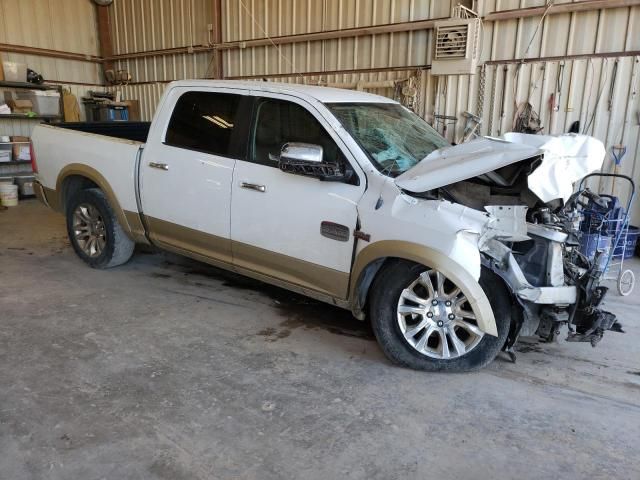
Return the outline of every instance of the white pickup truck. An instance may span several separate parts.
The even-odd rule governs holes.
[[[380,346],[391,360],[415,369],[460,371],[479,368],[490,363],[502,348],[510,352],[519,335],[534,335],[550,341],[563,323],[569,326],[568,340],[597,342],[615,323],[615,316],[596,308],[607,290],[599,285],[602,262],[591,261],[579,252],[574,238],[581,199],[600,200],[587,189],[573,194],[572,183],[602,165],[605,150],[599,141],[579,134],[556,137],[511,134],[501,138],[482,138],[453,147],[423,120],[391,99],[365,93],[320,87],[260,82],[194,81],[173,82],[167,88],[151,124],[132,123],[39,125],[33,134],[37,194],[43,202],[66,216],[69,238],[78,256],[95,269],[118,266],[130,259],[136,243],[151,244],[346,308],[361,320],[369,315]]]

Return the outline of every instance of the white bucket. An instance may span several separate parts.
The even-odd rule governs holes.
[[[9,207],[18,205],[18,186],[16,185],[4,183],[0,183],[0,203],[4,206]]]

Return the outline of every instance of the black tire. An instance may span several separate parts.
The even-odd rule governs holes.
[[[511,302],[509,294],[501,279],[483,266],[479,282],[486,294],[492,307],[497,325],[498,337],[485,334],[475,348],[468,353],[456,358],[446,360],[430,357],[419,352],[410,345],[404,337],[397,322],[397,307],[401,292],[423,272],[430,269],[422,265],[407,261],[396,261],[384,267],[376,277],[371,291],[370,312],[372,325],[377,341],[388,358],[399,365],[417,370],[430,371],[465,372],[476,370],[488,365],[498,354],[506,342],[511,320]]]
[[[66,206],[66,222],[69,239],[77,255],[92,268],[103,269],[114,267],[126,263],[131,257],[135,247],[135,243],[127,235],[118,221],[112,208],[109,204],[104,194],[100,189],[93,188],[76,192],[69,200]],[[81,247],[74,233],[73,218],[74,212],[80,204],[89,204],[97,209],[104,224],[106,243],[100,255],[92,257],[86,254]]]

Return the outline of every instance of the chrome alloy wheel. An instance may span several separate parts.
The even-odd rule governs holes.
[[[104,222],[97,208],[87,203],[81,203],[75,210],[73,214],[73,230],[75,238],[81,250],[88,256],[92,258],[100,256],[106,245],[106,230]]]
[[[469,353],[478,345],[484,335],[477,325],[476,318],[468,300],[459,287],[437,270],[429,270],[422,273],[417,279],[401,292],[397,308],[397,321],[405,340],[418,352],[433,358],[447,360],[457,358]]]

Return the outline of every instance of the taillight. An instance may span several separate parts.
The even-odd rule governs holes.
[[[34,147],[32,142],[30,140],[30,156],[31,160],[32,170],[34,173],[38,173],[38,169],[37,165],[35,152]]]

